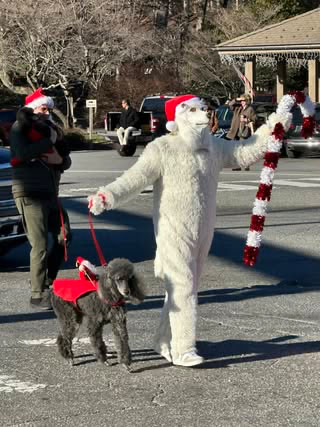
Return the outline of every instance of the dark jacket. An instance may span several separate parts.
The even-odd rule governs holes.
[[[233,112],[233,116],[231,126],[229,131],[226,137],[230,139],[240,138],[244,139],[249,137],[251,133],[250,134],[250,129],[247,125],[242,122],[240,124],[240,116],[243,115],[248,118],[248,124],[251,122],[255,131],[256,114],[255,111],[251,105],[247,105],[245,109],[238,105],[234,99],[229,104],[230,108]]]
[[[137,111],[133,108],[130,105],[127,110],[126,108],[121,114],[120,119],[120,126],[124,128],[125,129],[131,126],[137,128],[139,127],[139,115]]]
[[[63,140],[61,132],[55,145],[57,150],[64,160],[61,165],[50,165],[40,159],[40,156],[48,153],[53,146],[50,136],[50,125],[41,120],[37,123],[32,121],[32,115],[30,115],[30,109],[24,108],[17,113],[17,120],[12,127],[10,133],[10,139],[11,159],[18,159],[12,170],[13,179],[12,190],[14,198],[23,197],[30,197],[43,199],[50,198],[58,194],[59,183],[62,172],[71,166],[71,159],[68,153],[68,150],[58,149],[59,145],[63,147]],[[41,136],[34,141],[34,135],[39,135]]]

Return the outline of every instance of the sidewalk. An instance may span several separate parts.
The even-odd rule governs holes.
[[[162,285],[154,279],[152,262],[136,264],[148,283],[149,295],[142,306],[129,306],[128,325],[131,348],[133,353],[133,373],[129,374],[116,363],[111,346],[113,366],[109,367],[100,366],[95,360],[90,345],[87,341],[85,327],[81,330],[79,343],[75,344],[76,366],[72,367],[59,357],[54,341],[57,333],[57,324],[52,312],[34,312],[27,305],[29,291],[25,283],[6,283],[11,273],[4,273],[0,306],[1,359],[0,372],[0,426],[65,426],[156,427],[221,426],[225,427],[254,426],[319,426],[320,404],[319,356],[320,346],[319,318],[320,313],[318,278],[301,283],[291,282],[273,282],[259,274],[227,265],[217,259],[209,258],[203,276],[199,299],[198,349],[207,361],[198,368],[176,368],[152,351],[153,334],[157,325],[163,300]],[[19,392],[19,381],[30,386],[27,392]],[[106,326],[105,337],[109,344],[112,336]]]

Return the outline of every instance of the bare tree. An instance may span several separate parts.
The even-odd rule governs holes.
[[[73,99],[74,86],[77,86],[80,97],[88,91],[97,91],[106,75],[115,75],[116,71],[125,63],[135,61],[143,61],[149,54],[153,39],[150,34],[151,29],[145,16],[142,16],[141,2],[137,1],[116,0],[107,2],[103,0],[57,0],[53,3],[49,0],[27,0],[23,2],[16,0],[7,1],[0,0],[0,77],[2,84],[17,93],[28,93],[41,85],[47,89],[61,89],[65,96],[71,117],[78,99]]]
[[[230,39],[257,29],[271,22],[277,15],[280,9],[276,7],[267,11],[258,10],[254,12],[249,8],[240,8],[239,12],[235,8],[227,9],[218,7],[214,12],[210,11],[209,16],[212,25],[209,30],[195,34],[185,50],[184,58],[180,72],[186,86],[193,90],[223,97],[227,97],[232,93],[239,93],[242,89],[242,84],[236,76],[234,70],[226,65],[222,64],[217,53],[213,52],[212,48],[220,41]]]

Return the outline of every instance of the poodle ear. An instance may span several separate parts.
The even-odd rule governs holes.
[[[141,303],[144,301],[145,295],[145,286],[143,281],[141,277],[135,272],[131,278],[129,279],[130,295],[131,302],[136,305]]]

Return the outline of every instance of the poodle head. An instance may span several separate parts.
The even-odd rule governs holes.
[[[135,271],[133,264],[129,260],[122,258],[116,258],[110,262],[106,268],[106,276],[107,282],[112,283],[113,290],[123,297],[129,302],[133,304],[139,304],[143,302],[144,298],[144,285],[142,280],[139,276]]]

